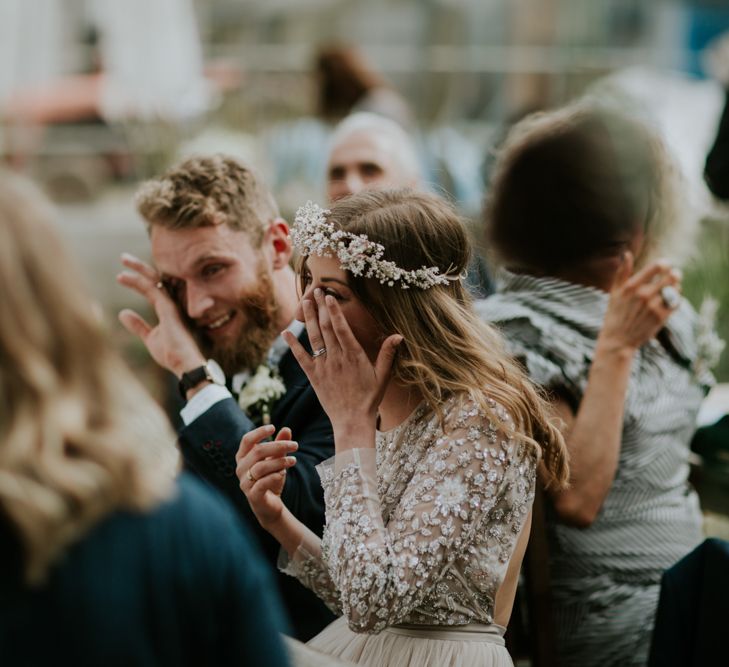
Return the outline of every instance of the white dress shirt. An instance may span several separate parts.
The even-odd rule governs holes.
[[[233,396],[225,386],[210,383],[194,395],[182,409],[180,413],[183,423],[187,426],[218,402]],[[269,351],[267,361],[270,366],[277,366],[290,347],[280,334],[272,345]],[[251,371],[247,370],[236,374],[232,377],[231,384],[234,392],[238,393],[251,376]],[[294,319],[287,328],[297,339],[304,330],[304,323]]]

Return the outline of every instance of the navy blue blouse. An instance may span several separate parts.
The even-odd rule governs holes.
[[[288,665],[280,632],[287,629],[271,575],[247,530],[224,499],[187,474],[178,479],[176,496],[146,515],[120,511],[101,522],[55,564],[45,585],[30,589],[22,582],[17,542],[7,523],[0,521],[0,664],[11,665],[69,664],[80,665]]]

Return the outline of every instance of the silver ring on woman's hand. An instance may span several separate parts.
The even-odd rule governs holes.
[[[677,289],[670,285],[668,285],[663,287],[660,291],[661,298],[666,308],[672,310],[678,307],[680,303],[680,295]]]
[[[258,482],[258,478],[255,478],[252,474],[250,468],[246,471],[246,476],[248,480],[252,483]]]
[[[162,290],[165,288],[163,281],[157,281],[155,285],[156,288]]]
[[[327,351],[325,347],[324,347],[312,352],[311,357],[314,358],[326,354]]]

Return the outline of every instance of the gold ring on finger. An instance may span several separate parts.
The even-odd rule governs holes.
[[[251,472],[251,471],[250,467],[246,472],[246,476],[248,480],[252,483],[258,482],[258,478],[254,477]]]

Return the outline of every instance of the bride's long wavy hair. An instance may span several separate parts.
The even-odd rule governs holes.
[[[378,281],[347,274],[350,287],[382,328],[383,337],[396,333],[403,335],[393,367],[393,376],[400,382],[417,388],[434,412],[441,414],[440,406],[447,397],[456,394],[467,394],[496,422],[501,421],[488,402],[490,397],[506,408],[515,421],[517,431],[512,434],[541,449],[549,482],[559,488],[566,485],[568,478],[568,456],[562,435],[550,419],[547,403],[519,366],[506,351],[500,334],[476,315],[462,279],[471,257],[471,246],[464,223],[449,204],[437,196],[408,190],[364,192],[336,202],[326,218],[336,226],[356,234],[363,234],[385,247],[384,258],[407,270],[434,266],[455,279],[427,290],[384,285]]]
[[[52,214],[40,193],[30,184],[4,172],[0,176],[0,521],[8,522],[21,545],[25,579],[32,584],[42,582],[55,558],[94,524],[115,509],[146,510],[171,494],[174,471],[173,456],[163,463],[159,447],[174,448],[174,436],[163,413],[137,382],[112,348],[72,262],[49,221]]]

